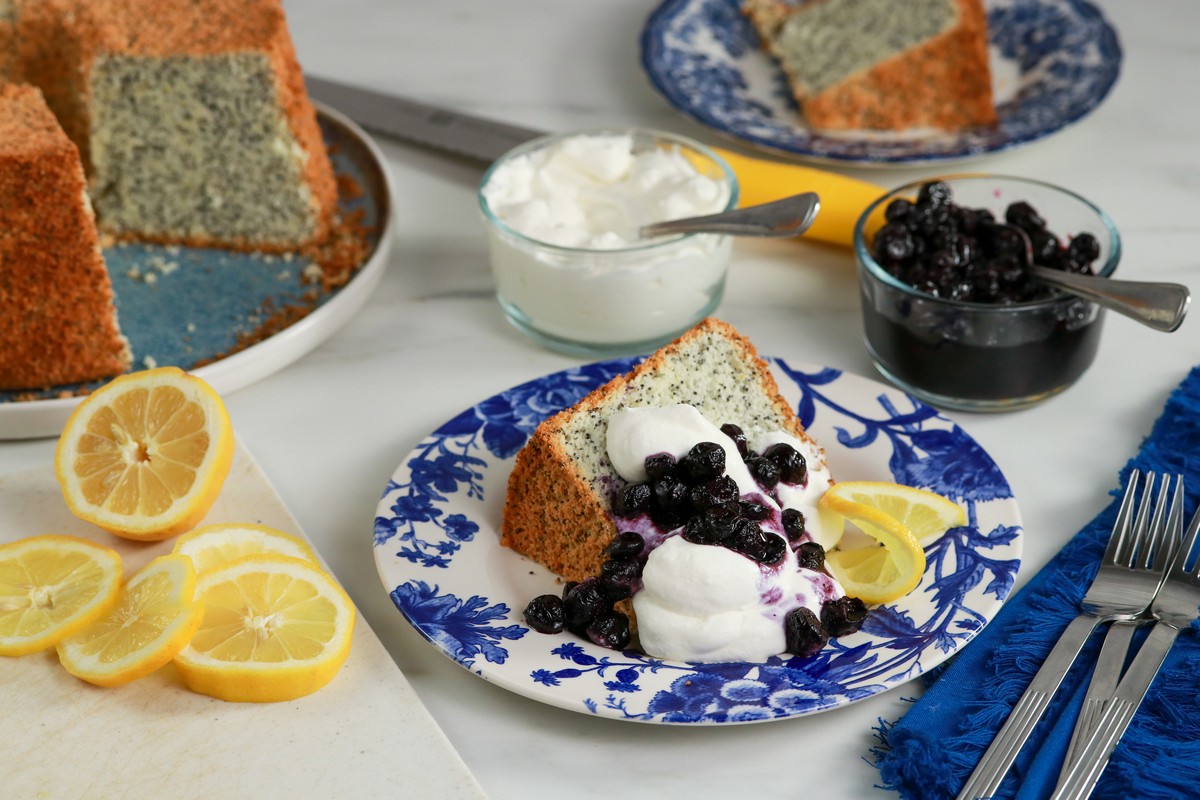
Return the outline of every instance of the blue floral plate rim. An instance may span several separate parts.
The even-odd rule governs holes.
[[[664,0],[649,14],[640,38],[641,64],[651,84],[674,109],[726,138],[782,158],[830,164],[889,167],[969,161],[1039,141],[1076,123],[1094,111],[1110,93],[1120,74],[1123,54],[1117,33],[1098,8],[1086,0],[985,0],[999,124],[955,133],[920,131],[894,134],[844,132],[825,134],[806,128],[780,70],[758,44],[758,36],[739,9],[739,0]]]
[[[964,505],[969,523],[926,547],[928,566],[919,589],[895,603],[874,609],[862,631],[833,641],[809,660],[776,656],[760,663],[690,664],[601,648],[568,633],[544,636],[529,629],[521,618],[525,603],[537,594],[561,591],[561,582],[548,570],[499,544],[500,514],[514,457],[538,423],[634,365],[639,359],[625,358],[574,367],[521,384],[468,408],[427,436],[400,463],[381,495],[373,529],[374,555],[381,582],[398,610],[429,643],[460,666],[510,691],[556,707],[607,718],[661,724],[708,725],[753,723],[800,716],[843,706],[901,685],[935,667],[971,640],[992,619],[1010,593],[1020,564],[1024,530],[1012,489],[991,456],[959,426],[932,407],[890,386],[835,369],[769,358],[782,394],[796,409],[801,422],[825,446],[833,474],[843,480],[892,480],[933,489]]]

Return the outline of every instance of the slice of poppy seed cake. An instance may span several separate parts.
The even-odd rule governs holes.
[[[681,403],[693,405],[714,425],[733,423],[743,428],[751,439],[754,432],[782,430],[811,442],[786,400],[781,397],[769,367],[749,341],[728,324],[710,317],[656,352],[626,375],[619,376],[539,425],[518,456],[509,480],[502,524],[501,543],[541,563],[567,580],[580,580],[599,571],[606,548],[618,531],[612,512],[612,497],[623,482],[612,468],[606,452],[607,421],[621,408],[665,406]]]

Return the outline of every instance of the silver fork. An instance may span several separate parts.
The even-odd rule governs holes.
[[[1150,516],[1149,508],[1155,508],[1144,537],[1137,529],[1132,517],[1139,474],[1135,469],[1131,474],[1099,569],[1081,603],[1081,612],[1065,629],[959,794],[956,800],[974,800],[992,797],[1035,727],[1083,646],[1099,624],[1120,619],[1134,619],[1149,608],[1156,588],[1139,579],[1129,580],[1134,571],[1135,554],[1123,545],[1131,535],[1135,541],[1161,542],[1168,528],[1166,508],[1169,496],[1170,477],[1163,475],[1156,504],[1151,497],[1156,478],[1153,472],[1147,475],[1137,521],[1144,524]],[[1174,500],[1181,503],[1182,494],[1179,490]]]
[[[1116,688],[1126,661],[1134,631],[1140,626],[1154,620],[1147,612],[1135,619],[1113,621],[1105,636],[1067,751],[1059,779],[1061,784],[1071,766],[1078,760],[1083,744],[1093,730]],[[1164,580],[1182,534],[1183,520],[1183,483],[1181,479],[1176,481],[1175,494],[1161,547],[1145,540],[1151,529],[1142,518],[1148,510],[1145,504],[1141,507],[1133,535],[1123,545],[1131,555],[1126,556],[1124,550],[1117,556],[1117,560],[1135,564],[1126,580],[1142,582],[1144,590],[1156,595]]]
[[[1175,555],[1166,578],[1153,603],[1152,612],[1156,622],[1120,683],[1092,733],[1081,749],[1079,760],[1068,771],[1064,781],[1055,791],[1052,800],[1080,800],[1089,796],[1106,766],[1113,751],[1138,709],[1181,629],[1188,627],[1200,616],[1200,557],[1189,566],[1200,530],[1200,510],[1190,520],[1186,537]]]

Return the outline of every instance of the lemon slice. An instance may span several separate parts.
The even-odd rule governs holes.
[[[922,546],[927,546],[951,528],[966,525],[965,512],[961,506],[931,491],[895,483],[862,481],[837,483],[829,489],[827,493],[851,502],[876,508],[897,520],[913,535]]]
[[[311,561],[315,564],[318,560],[313,550],[304,540],[267,526],[249,523],[221,523],[197,528],[183,535],[176,541],[173,552],[189,556],[194,562],[198,575],[203,575],[230,562],[249,556],[272,553]]]
[[[64,637],[83,627],[107,611],[116,600],[122,583],[122,566],[119,554],[111,548],[76,537],[56,535],[39,535],[0,546],[0,655],[20,656],[50,647]]]
[[[55,460],[58,481],[72,513],[115,534],[137,540],[158,540],[189,530],[200,522],[215,500],[232,463],[234,443],[231,421],[219,396],[207,383],[172,366],[119,376],[87,397],[72,413],[59,440]]]
[[[59,642],[57,646],[60,661],[70,673],[88,682],[101,686],[117,686],[145,676],[167,663],[187,644],[200,622],[202,608],[194,601],[195,571],[190,559],[181,555],[170,554],[156,558],[134,575],[121,590],[116,603],[107,614]]]
[[[847,500],[839,495],[827,492],[820,501],[821,507],[840,515],[878,543],[862,548],[830,550],[826,554],[825,565],[830,574],[841,583],[847,594],[870,604],[887,603],[906,595],[919,584],[925,568],[925,555],[920,543],[902,523],[876,507]]]
[[[294,699],[312,693],[334,678],[349,653],[356,611],[349,598],[333,579],[310,561],[277,555],[262,555],[244,558],[205,574],[198,582],[197,592],[205,607],[204,620],[190,643],[175,659],[176,666],[186,685],[192,690],[225,700],[244,702],[274,702]]]

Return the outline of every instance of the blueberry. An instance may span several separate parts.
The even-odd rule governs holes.
[[[806,533],[805,525],[806,521],[803,513],[796,509],[790,508],[785,508],[782,513],[781,517],[782,525],[789,541],[794,543],[800,540]]]
[[[804,484],[807,479],[807,465],[804,456],[789,444],[781,442],[772,445],[764,451],[763,456],[776,464],[779,469],[779,481],[791,484]]]
[[[761,564],[768,565],[778,563],[785,553],[788,546],[783,538],[773,533],[764,530],[756,524],[748,520],[739,520],[726,543],[727,547]]]
[[[724,448],[719,444],[712,442],[701,442],[692,447],[686,455],[678,461],[678,465],[682,478],[689,483],[696,484],[711,480],[720,476],[725,472],[726,464],[726,454]]]
[[[589,640],[599,646],[615,650],[621,650],[628,646],[631,639],[631,633],[630,624],[627,616],[619,611],[609,610],[600,615],[586,627],[586,635]]]
[[[686,520],[689,501],[689,487],[677,478],[671,477],[662,477],[653,483],[654,498],[650,512],[651,519],[657,524],[669,530]]]
[[[615,516],[623,518],[633,518],[648,510],[654,493],[651,485],[647,482],[639,482],[627,485],[618,491],[614,500],[613,509]]]
[[[780,477],[780,471],[778,466],[766,457],[756,456],[747,460],[746,464],[753,478],[766,491],[770,491],[778,484]]]
[[[668,453],[662,453],[649,456],[644,460],[644,466],[649,480],[654,481],[667,477],[675,477],[677,469],[677,461],[674,456]]]
[[[606,595],[612,600],[618,600],[626,598],[632,595],[640,580],[642,572],[641,562],[635,558],[616,558],[607,560],[601,565],[600,574],[600,584]]]
[[[538,632],[550,634],[562,632],[565,622],[564,603],[559,596],[551,594],[544,594],[536,597],[528,603],[524,611],[524,617],[529,626]]]
[[[951,204],[952,196],[952,189],[948,184],[942,181],[931,181],[922,185],[918,193],[918,205],[933,208],[943,208]]]
[[[1040,265],[1050,266],[1054,264],[1057,255],[1062,248],[1061,244],[1054,234],[1045,230],[1030,231],[1030,237],[1033,253],[1033,261]]]
[[[1089,264],[1097,259],[1100,255],[1101,247],[1095,236],[1086,232],[1075,235],[1067,246],[1067,250],[1073,260],[1085,264]]]
[[[740,496],[740,490],[736,482],[730,476],[724,475],[698,485],[692,486],[689,493],[691,505],[698,513],[714,506],[737,502]]]
[[[721,425],[720,430],[733,441],[741,457],[745,459],[749,453],[746,435],[740,426],[730,423]]]
[[[1020,227],[1028,232],[1045,228],[1046,222],[1030,203],[1023,201],[1017,201],[1009,205],[1005,213],[1005,220],[1010,224]]]
[[[916,254],[916,245],[912,234],[905,226],[898,223],[889,223],[881,228],[875,235],[873,253],[877,261],[883,262],[894,261],[903,262]]]
[[[764,504],[753,501],[745,500],[739,500],[738,505],[739,511],[739,515],[751,520],[760,521],[767,519],[771,513],[770,508]]]
[[[611,558],[629,558],[639,556],[644,546],[644,539],[639,533],[631,531],[619,532],[605,550],[606,555]]]
[[[710,514],[702,514],[695,516],[688,520],[681,535],[684,540],[694,544],[715,545],[723,544],[733,535],[738,517],[723,517]]]
[[[908,200],[904,198],[896,198],[889,203],[885,209],[885,218],[890,222],[904,220],[913,210],[913,204]]]
[[[604,591],[598,578],[590,577],[569,588],[563,599],[565,623],[569,626],[585,627],[611,607],[611,603]]]
[[[865,604],[859,598],[844,596],[835,600],[826,601],[822,606],[820,618],[822,624],[831,636],[841,636],[856,632],[860,629],[868,614],[868,610]]]
[[[810,541],[800,544],[796,549],[796,553],[799,566],[808,569],[818,572],[824,570],[825,554],[825,549],[817,542]]]
[[[784,620],[786,650],[798,657],[807,658],[817,654],[828,642],[829,636],[814,613],[806,607],[800,607],[788,613]]]

